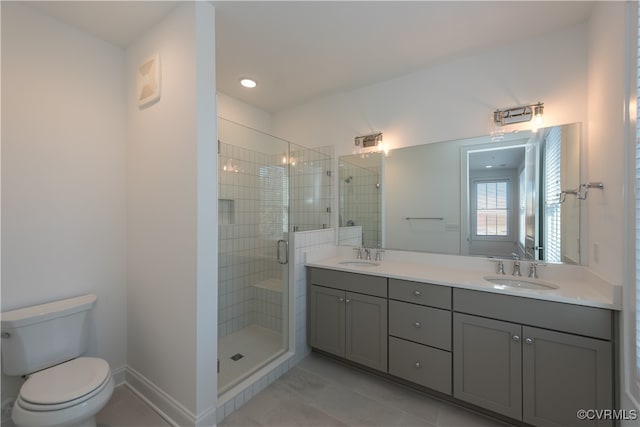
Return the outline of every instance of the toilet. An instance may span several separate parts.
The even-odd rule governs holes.
[[[97,296],[90,294],[1,313],[2,361],[3,372],[8,375],[26,377],[12,410],[12,420],[17,427],[63,426],[68,427],[96,427],[95,416],[108,402],[113,392],[114,383],[108,363],[103,359],[92,357],[81,357],[87,350],[89,337],[90,313],[96,302]]]

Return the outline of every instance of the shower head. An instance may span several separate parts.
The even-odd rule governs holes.
[[[348,176],[350,177],[346,178],[344,182],[347,183],[351,183],[351,182],[353,178],[352,176]]]

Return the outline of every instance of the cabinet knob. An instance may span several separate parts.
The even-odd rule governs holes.
[[[520,337],[517,335],[513,335],[512,339],[514,340],[512,341],[518,342],[520,341]]]
[[[416,290],[413,292],[414,296],[419,297],[421,296],[421,292],[418,290]]]
[[[421,326],[421,322],[415,322],[414,325],[415,328],[420,328]]]
[[[526,338],[525,341],[526,344],[533,344],[534,340],[531,338]]]
[[[351,300],[350,299],[346,299],[345,301],[347,304],[351,302]]]
[[[338,297],[338,301],[341,303],[344,302],[344,298],[340,297],[339,299]]]
[[[418,369],[421,368],[421,364],[420,362],[416,362],[414,366]]]

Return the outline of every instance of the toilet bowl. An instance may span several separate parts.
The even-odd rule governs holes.
[[[95,414],[103,408],[113,394],[114,382],[108,364],[104,360],[96,358],[81,357],[32,374],[23,385],[12,411],[12,419],[17,427],[63,426],[68,427],[96,427]]]
[[[6,375],[26,377],[12,410],[12,419],[17,427],[96,427],[95,416],[107,403],[113,392],[114,384],[109,365],[105,360],[93,357],[80,357],[87,351],[90,326],[90,313],[96,303],[97,296],[91,294],[3,312],[0,320],[2,344],[2,369]]]

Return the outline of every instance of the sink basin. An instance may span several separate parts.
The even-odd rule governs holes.
[[[352,260],[348,261],[342,261],[338,263],[345,266],[356,267],[373,267],[381,265],[379,264],[381,263],[371,261],[361,260]]]
[[[558,289],[558,286],[548,282],[537,279],[508,276],[487,276],[483,278],[492,283],[496,289],[513,289],[534,290],[549,291]]]

